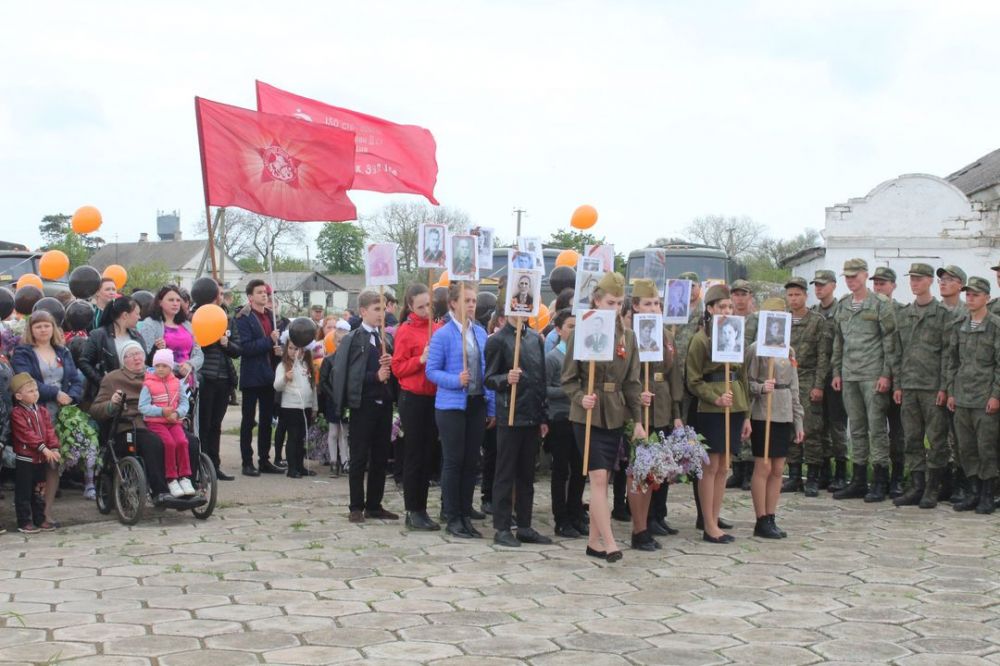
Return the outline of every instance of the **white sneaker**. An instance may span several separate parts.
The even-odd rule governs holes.
[[[194,496],[196,493],[196,491],[189,479],[185,477],[179,480],[179,484],[182,491],[185,496]]]
[[[167,485],[168,491],[172,497],[177,498],[183,497],[185,493],[177,480],[170,480]]]

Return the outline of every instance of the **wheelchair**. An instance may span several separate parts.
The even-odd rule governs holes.
[[[209,457],[200,450],[200,441],[186,428],[189,440],[197,443],[198,450],[192,461],[192,475],[191,480],[196,492],[193,497],[175,498],[169,496],[153,497],[150,490],[144,463],[137,450],[135,435],[123,447],[115,441],[121,412],[119,408],[101,434],[100,465],[95,478],[96,501],[99,512],[106,516],[114,509],[123,525],[133,525],[138,522],[147,503],[161,511],[172,509],[179,511],[191,511],[196,519],[205,520],[211,516],[217,503],[218,485],[214,466]]]

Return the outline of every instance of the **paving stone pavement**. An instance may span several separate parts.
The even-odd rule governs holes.
[[[152,513],[132,529],[111,521],[81,525],[27,538],[13,533],[0,537],[0,662],[128,665],[349,664],[533,665],[878,663],[904,666],[1000,664],[1000,521],[994,516],[957,515],[946,505],[932,511],[797,497],[786,500],[778,518],[790,537],[777,542],[751,538],[749,493],[730,492],[723,513],[736,521],[734,545],[704,544],[693,527],[694,513],[686,487],[671,493],[671,522],[683,530],[654,555],[626,550],[624,560],[611,566],[583,555],[584,541],[559,539],[552,546],[502,549],[485,540],[462,541],[434,533],[408,533],[400,522],[347,523],[345,479],[329,484],[330,497],[223,508],[205,523],[186,514]],[[551,534],[548,505],[536,506],[536,527]],[[401,495],[388,492],[387,508],[401,510]],[[546,483],[539,481],[536,500],[547,499]],[[617,522],[615,529],[624,542],[629,527]]]

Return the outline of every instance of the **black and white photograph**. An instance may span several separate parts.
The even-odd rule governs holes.
[[[600,258],[581,256],[577,263],[575,280],[574,297],[572,308],[573,313],[577,315],[581,312],[591,308],[591,294],[606,272],[602,269]]]
[[[744,342],[745,318],[737,315],[714,315],[712,325],[712,361],[716,363],[744,363]]]
[[[662,315],[655,313],[634,313],[633,318],[633,328],[636,334],[639,352],[639,362],[659,362],[663,360],[663,320]]]
[[[470,233],[476,237],[477,241],[478,266],[479,270],[491,270],[494,268],[493,261],[493,250],[495,230],[489,227],[477,227],[472,228]]]
[[[534,257],[534,265],[531,267],[538,270],[544,270],[544,266],[543,243],[541,237],[519,237],[517,240],[517,249],[519,253],[525,253]]]
[[[682,325],[688,323],[690,312],[690,298],[692,286],[692,282],[685,279],[671,279],[667,281],[664,299],[664,323],[671,325]]]
[[[447,227],[442,224],[427,223],[419,225],[418,230],[418,268],[442,269],[446,268],[446,249]]]
[[[535,270],[535,260],[534,255],[514,249],[508,249],[508,274],[515,270],[523,269],[528,270]]]
[[[505,309],[506,316],[514,316],[533,317],[537,316],[540,308],[541,272],[531,269],[517,269],[508,274],[507,289],[507,301]]]
[[[665,298],[665,291],[667,276],[666,253],[660,249],[647,249],[644,253],[644,274],[645,278],[653,281],[661,298]]]
[[[451,280],[472,281],[478,280],[476,237],[471,235],[463,234],[449,235],[448,269]]]
[[[596,245],[585,245],[584,254],[585,257],[591,257],[599,259],[601,263],[601,269],[605,272],[609,272],[614,270],[614,260],[615,256],[614,245],[610,244],[598,244]]]
[[[398,245],[394,243],[375,243],[366,246],[365,257],[365,281],[367,286],[385,286],[398,284],[398,268],[396,259]]]
[[[788,358],[790,346],[791,324],[791,313],[785,312],[763,310],[759,314],[759,324],[756,343],[756,354],[763,357]]]
[[[574,333],[574,349],[573,358],[577,361],[609,361],[613,360],[615,346],[614,341],[616,318],[616,313],[612,311],[591,309],[583,312],[577,317],[577,323]]]

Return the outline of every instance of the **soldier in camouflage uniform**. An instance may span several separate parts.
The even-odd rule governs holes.
[[[748,349],[750,345],[756,341],[758,324],[758,315],[755,311],[754,300],[750,283],[742,278],[733,282],[730,288],[734,314],[745,318],[744,333],[744,350]],[[726,488],[739,488],[746,491],[750,490],[754,461],[750,440],[740,442],[739,454],[732,457],[732,475],[727,479]]]
[[[945,406],[946,392],[947,346],[950,340],[953,315],[929,292],[933,283],[934,270],[928,263],[914,263],[907,274],[915,301],[896,310],[897,338],[901,346],[899,371],[893,375],[893,403],[901,406],[905,444],[906,468],[910,475],[910,488],[893,502],[897,506],[919,505],[922,509],[936,506],[943,474],[948,466],[950,454],[947,441],[948,423]],[[925,447],[925,437],[930,445],[929,451]]]
[[[846,430],[847,420],[841,392],[832,389],[832,367],[826,374],[823,390],[822,402],[823,414],[822,452],[823,463],[820,469],[819,488],[834,492],[846,487],[847,457]],[[827,323],[827,357],[832,359],[833,339],[834,335],[833,318],[838,300],[834,296],[836,285],[835,271],[822,269],[816,271],[811,282],[818,302],[812,309],[823,317]],[[832,480],[830,475],[831,458],[835,469]]]
[[[948,409],[954,412],[956,428],[966,480],[966,498],[960,503],[952,503],[956,512],[975,509],[976,513],[987,514],[994,512],[993,492],[998,470],[996,442],[1000,433],[1000,333],[1000,317],[989,313],[988,308],[990,285],[986,279],[972,275],[964,288],[968,311],[957,329],[953,329],[948,358]]]
[[[961,299],[961,290],[966,284],[967,276],[964,270],[954,265],[948,265],[936,270],[942,306],[952,313],[954,326],[959,325],[968,311],[966,305]],[[965,496],[964,474],[961,464],[960,452],[954,426],[954,414],[947,410],[949,447],[951,454],[951,463],[944,473],[941,489],[938,496],[939,501],[962,502]]]
[[[807,477],[804,488],[806,497],[818,497],[820,471],[825,467],[829,471],[829,461],[824,456],[822,440],[823,428],[823,394],[830,365],[831,332],[826,320],[822,315],[806,307],[808,288],[805,278],[794,277],[785,284],[786,299],[792,320],[790,345],[794,351],[797,366],[800,402],[804,412],[803,422],[805,438],[801,447],[795,446],[790,447],[788,457],[789,481],[798,480],[801,487],[801,471],[803,459],[808,467]],[[788,484],[782,486],[783,493]]]
[[[895,319],[888,299],[867,289],[868,268],[865,260],[855,258],[845,262],[843,271],[850,294],[839,300],[834,317],[835,333],[832,358],[833,388],[842,391],[850,425],[852,448],[853,478],[847,487],[834,493],[834,499],[864,498],[867,503],[885,501],[889,479],[889,447],[886,418],[890,396],[892,368],[896,366]],[[874,465],[873,483],[869,491],[867,480],[868,462]]]
[[[889,497],[894,499],[900,497],[903,493],[904,463],[904,435],[900,404],[890,399],[888,413],[888,431],[890,446],[890,456],[891,468],[889,488]],[[894,316],[903,305],[895,300],[893,295],[897,285],[897,278],[895,270],[889,267],[879,266],[875,270],[871,278],[873,291],[886,297],[893,307]],[[893,380],[898,372],[898,368],[893,368]]]

